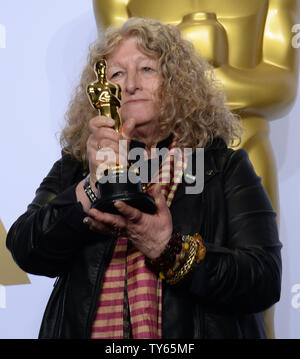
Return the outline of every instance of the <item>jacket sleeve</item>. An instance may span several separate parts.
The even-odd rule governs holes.
[[[191,274],[188,282],[192,292],[197,295],[208,308],[213,308],[213,311],[241,313],[259,312],[265,310],[279,300],[281,284],[281,257],[280,253],[281,245],[278,236],[276,220],[276,215],[272,208],[271,204],[259,178],[256,174],[245,150],[233,151],[223,170],[221,185],[219,189],[220,194],[223,198],[217,206],[224,201],[225,223],[225,239],[205,243],[207,247],[207,253],[205,258]],[[217,224],[219,219],[214,218]]]
[[[84,213],[81,204],[76,201],[76,196],[75,191],[76,183],[71,184],[66,188],[62,188],[62,166],[63,158],[55,163],[51,170],[36,192],[36,196],[24,214],[20,216],[10,229],[7,236],[7,246],[10,251],[16,263],[25,271],[33,274],[44,275],[51,277],[59,276],[65,272],[77,251],[83,246],[90,232],[83,223]]]

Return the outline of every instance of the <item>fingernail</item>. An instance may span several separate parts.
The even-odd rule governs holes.
[[[91,224],[91,220],[89,218],[85,218],[83,221],[84,224],[89,225]]]
[[[121,206],[122,208],[122,202],[120,201],[118,201],[114,203],[115,206],[120,208]]]

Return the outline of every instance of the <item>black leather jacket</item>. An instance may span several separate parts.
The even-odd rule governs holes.
[[[178,286],[163,285],[162,330],[163,338],[265,338],[265,330],[262,312],[279,300],[281,283],[281,246],[278,237],[275,215],[268,198],[244,150],[232,151],[219,140],[205,150],[205,184],[202,194],[185,194],[186,182],[180,183],[171,207],[173,223],[184,235],[199,232],[203,236],[207,250],[206,258]],[[36,196],[26,212],[12,225],[7,237],[7,245],[18,265],[24,270],[30,273],[58,278],[46,309],[40,332],[40,338],[89,338],[92,324],[97,306],[103,276],[114,250],[115,239],[92,232],[82,222],[84,215],[81,204],[76,201],[75,186],[85,176],[81,164],[69,155],[64,155],[55,164],[36,192]]]

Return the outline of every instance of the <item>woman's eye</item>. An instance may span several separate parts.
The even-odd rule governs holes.
[[[120,71],[113,73],[111,77],[111,78],[115,78],[120,76],[121,75],[121,71]]]
[[[145,66],[144,68],[143,66],[143,71],[148,72],[152,71],[152,68],[147,66]]]

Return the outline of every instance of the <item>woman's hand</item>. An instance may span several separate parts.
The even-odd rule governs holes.
[[[113,119],[102,116],[96,116],[89,121],[89,125],[90,135],[87,141],[87,154],[89,163],[90,175],[90,182],[92,187],[96,192],[95,184],[100,174],[109,167],[119,164],[126,166],[127,164],[127,157],[129,145],[129,141],[125,141],[123,140],[129,140],[131,133],[135,126],[135,120],[127,121],[123,126],[123,133],[118,132],[113,129],[114,123]]]
[[[156,184],[152,193],[157,209],[156,213],[152,215],[144,213],[135,208],[131,207],[120,201],[115,202],[115,206],[122,215],[116,215],[102,212],[95,209],[88,210],[91,217],[84,218],[84,222],[89,224],[91,230],[102,232],[114,233],[118,228],[120,231],[122,236],[129,238],[135,247],[139,250],[146,256],[151,259],[157,258],[163,251],[171,236],[173,228],[172,223],[172,218],[164,197],[160,190],[160,186]]]
[[[95,184],[101,172],[110,166],[116,165],[117,163],[127,165],[127,155],[131,134],[135,126],[135,120],[126,121],[126,122],[123,126],[123,132],[121,133],[116,132],[113,128],[114,124],[114,120],[111,119],[104,116],[96,116],[89,121],[89,125],[90,135],[87,141],[87,154],[89,163],[90,177],[90,184],[94,192],[97,194],[97,190]],[[77,201],[81,202],[84,212],[88,212],[91,206],[90,200],[85,193],[83,187],[84,179],[76,186],[76,193]],[[122,145],[119,146],[119,140],[123,140]]]

